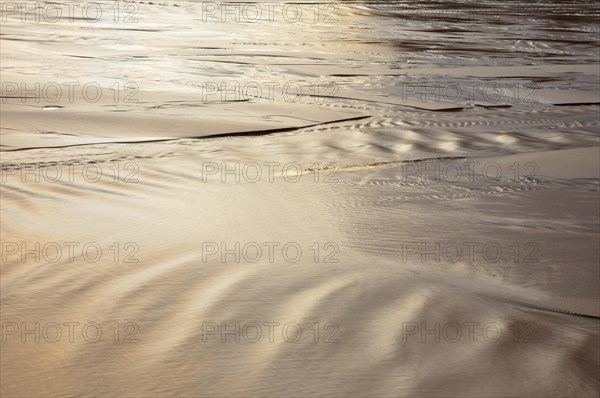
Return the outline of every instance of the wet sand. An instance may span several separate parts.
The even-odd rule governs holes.
[[[2,27],[2,151],[0,304],[2,328],[0,396],[58,396],[389,397],[596,397],[600,390],[600,309],[598,83],[598,5],[560,2],[523,9],[518,21],[509,5],[482,1],[476,14],[458,13],[464,3],[440,2],[437,8],[419,3],[363,2],[336,3],[319,18],[334,10],[336,23],[278,20],[261,23],[222,23],[217,13],[204,19],[202,2],[152,3],[136,3],[136,24],[115,23],[110,12],[94,24],[87,20],[24,23],[12,13]],[[56,101],[49,90],[30,90],[36,83],[61,85],[63,93]],[[92,82],[100,87],[98,102],[80,88]],[[68,82],[78,82],[72,96],[67,95]]]

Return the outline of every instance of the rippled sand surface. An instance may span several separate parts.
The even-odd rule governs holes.
[[[105,15],[96,22],[84,19],[25,22],[2,1],[1,197],[0,390],[1,397],[73,396],[372,397],[597,397],[600,391],[599,119],[598,3],[588,2],[343,2],[322,4],[315,21],[315,5],[297,3],[303,17],[297,23],[281,16],[283,5],[275,2],[272,21],[224,21],[203,2],[133,2],[114,19],[114,3],[100,1]],[[62,86],[61,97],[29,89],[37,84]],[[100,88],[97,102],[79,88],[92,83]],[[134,10],[137,22],[123,23]],[[80,84],[68,95],[68,82]]]

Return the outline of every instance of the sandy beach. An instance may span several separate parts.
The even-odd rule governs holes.
[[[598,57],[600,6],[592,1],[524,4],[515,2],[412,2],[242,3],[182,1],[169,2],[19,3],[2,1],[0,139],[1,172],[0,209],[0,397],[597,397],[600,392],[600,139],[600,65]]]

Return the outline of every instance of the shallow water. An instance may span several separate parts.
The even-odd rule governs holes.
[[[593,2],[520,3],[516,2],[427,2],[345,2],[316,5],[302,4],[286,10],[279,2],[247,10],[240,5],[188,2],[151,4],[143,2],[128,5],[117,16],[108,2],[100,19],[33,23],[34,16],[8,15],[3,31],[4,82],[28,82],[31,90],[35,82],[58,82],[63,90],[61,105],[68,95],[64,82],[94,83],[108,90],[98,104],[88,101],[76,112],[99,109],[121,114],[137,111],[140,117],[167,115],[174,117],[192,116],[206,106],[225,103],[233,110],[239,101],[249,101],[259,105],[284,104],[292,107],[288,114],[305,119],[304,105],[346,111],[371,117],[350,126],[368,140],[404,139],[411,151],[464,155],[483,150],[515,152],[583,145],[597,141],[597,105],[556,108],[544,100],[543,89],[565,92],[571,103],[588,94],[583,102],[598,101],[598,5]],[[5,145],[11,146],[8,134],[44,132],[44,123],[26,127],[17,122],[4,125]],[[48,132],[56,135],[85,134],[75,120],[72,124],[62,124]],[[425,112],[413,106],[459,107],[463,112]],[[50,105],[51,87],[39,102],[25,102],[30,106]],[[74,105],[71,100],[55,112],[67,114]],[[270,117],[262,109],[253,117],[267,123]],[[151,136],[170,137],[170,131],[153,131]],[[175,136],[199,136],[193,128]],[[3,85],[4,96],[28,95],[23,89],[9,95]],[[586,71],[567,65],[590,65]],[[148,91],[161,91],[160,97],[150,97]],[[10,104],[23,105],[20,99],[7,100]],[[191,96],[177,102],[177,96],[185,93]],[[563,72],[548,65],[565,65]],[[374,146],[388,148],[386,143],[373,142]],[[75,7],[73,15],[84,14],[83,10]],[[82,97],[78,86],[73,97]],[[211,135],[210,127],[199,135]],[[392,96],[394,105],[384,104]],[[65,120],[82,116],[70,114]],[[463,67],[465,70],[438,69]],[[128,135],[127,130],[112,133]],[[231,127],[232,134],[241,129]]]
[[[213,2],[132,2],[115,17],[113,3],[102,2],[104,17],[36,23],[11,13],[2,27],[2,137],[1,396],[311,396],[446,397],[597,396],[599,390],[599,230],[597,160],[599,113],[598,35],[600,4],[590,1],[527,2],[344,2],[290,6],[285,16],[279,3],[259,8],[273,19],[253,22],[239,8],[226,15]],[[54,101],[48,92],[22,92],[5,83],[45,84],[92,83],[103,88],[101,101],[92,101],[94,93],[77,90]],[[258,260],[249,252],[212,253],[221,244],[231,251],[237,244],[264,247]],[[98,260],[77,248],[73,257],[66,254],[69,242],[102,248]],[[102,337],[77,330],[70,339],[70,322],[102,328]],[[295,262],[279,247],[292,243],[304,253]],[[49,247],[47,252],[22,256],[20,245]],[[262,337],[253,342],[254,329],[235,329],[253,323],[261,325]],[[278,245],[272,260],[266,248],[270,242]],[[291,337],[298,324],[304,333],[297,341]],[[52,323],[60,324],[62,336],[54,337]],[[302,19],[293,23],[293,10],[302,10]],[[286,323],[294,326],[287,336],[281,330]],[[269,324],[278,326],[271,340]]]

